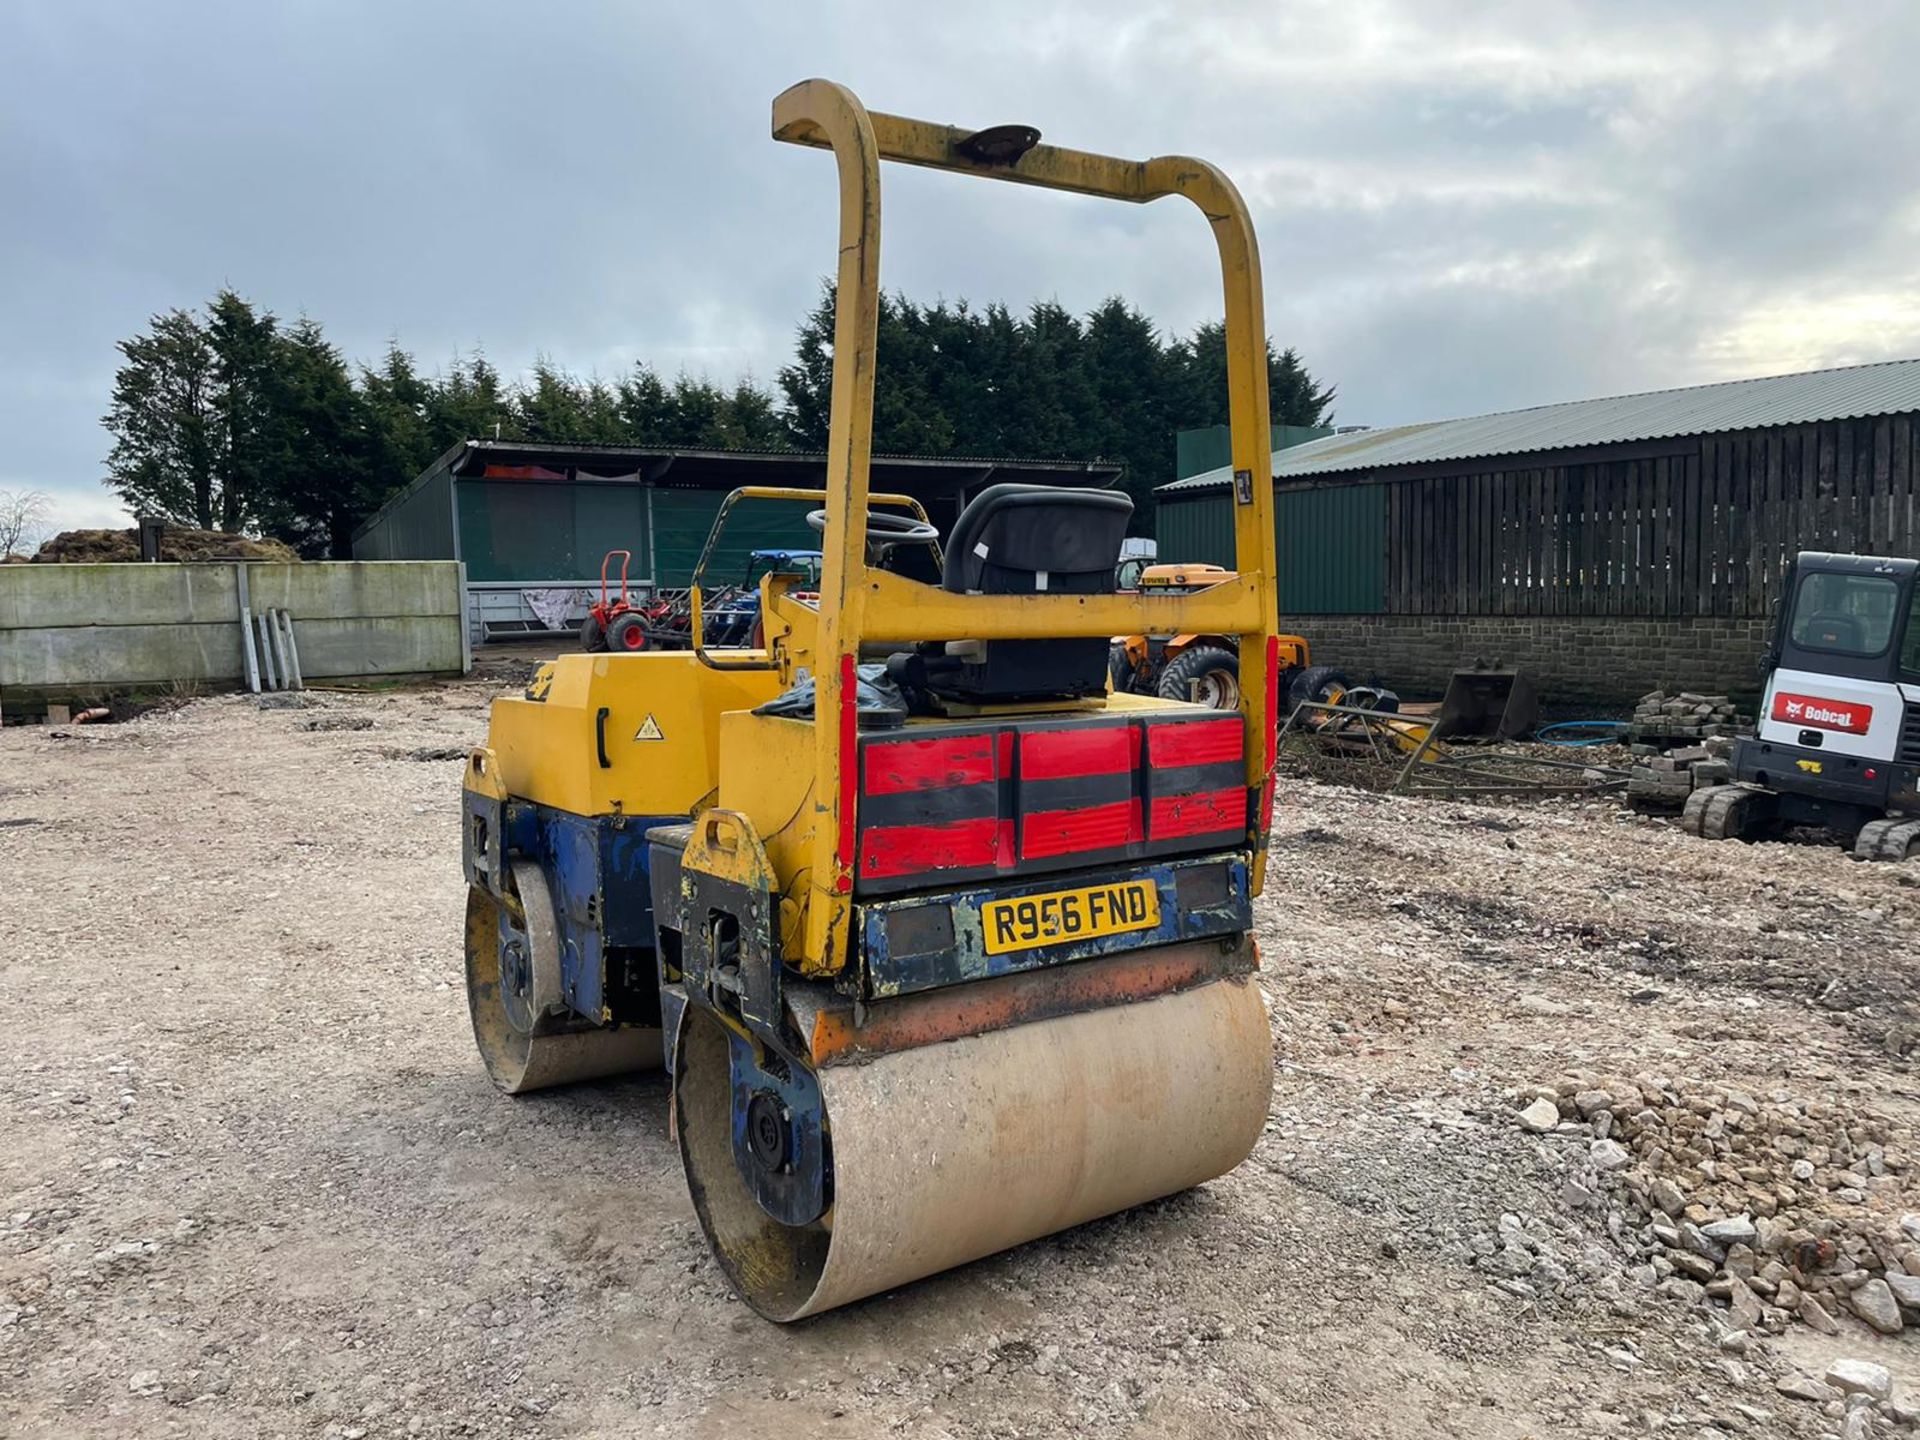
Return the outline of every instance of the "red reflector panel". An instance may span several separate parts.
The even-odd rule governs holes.
[[[1025,733],[1021,738],[1021,776],[1028,780],[1061,779],[1134,770],[1138,761],[1138,731],[1131,725],[1110,725],[1057,731]]]
[[[882,879],[910,874],[993,865],[998,848],[999,821],[994,816],[935,825],[881,827],[862,830],[860,852],[860,872],[869,879]]]
[[[1040,858],[1084,851],[1095,851],[1118,848],[1141,839],[1139,803],[1134,799],[1074,809],[1032,813],[1025,815],[1021,829],[1021,853],[1023,858]]]
[[[1240,761],[1243,757],[1243,722],[1237,715],[1227,719],[1192,722],[1148,724],[1148,751],[1150,764],[1155,767],[1181,766]]]
[[[863,753],[865,794],[876,796],[981,783],[996,780],[994,735],[982,734],[969,736],[865,742]]]
[[[1775,695],[1772,710],[1774,720],[1796,725],[1815,727],[1856,734],[1864,733],[1871,727],[1872,707],[1864,704],[1845,702],[1791,693],[1782,692]]]
[[[1243,785],[1211,791],[1157,798],[1152,801],[1149,823],[1151,838],[1161,840],[1185,836],[1231,832],[1238,833],[1244,830],[1247,792]]]

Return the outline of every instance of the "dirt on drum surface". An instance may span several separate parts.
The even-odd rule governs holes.
[[[1834,847],[1705,843],[1601,801],[1506,805],[1396,799],[1304,780],[1287,783],[1258,919],[1278,1072],[1270,1124],[1249,1164],[1210,1185],[782,1330],[759,1321],[726,1289],[687,1200],[657,1075],[508,1100],[490,1089],[472,1049],[463,992],[457,792],[462,748],[481,738],[496,678],[383,694],[315,694],[291,709],[223,696],[113,727],[0,731],[0,1114],[0,1434],[15,1436],[795,1435],[1198,1437],[1848,1436],[1903,1433],[1920,1362],[1912,1332],[1880,1336],[1862,1318],[1906,1298],[1899,1218],[1920,1208],[1910,1171],[1920,865],[1856,865]],[[1877,1408],[1819,1380],[1836,1357],[1886,1366],[1895,1389]],[[1826,1296],[1831,1336],[1779,1304]]]

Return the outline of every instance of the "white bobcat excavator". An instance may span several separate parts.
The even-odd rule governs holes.
[[[1697,789],[1687,801],[1682,827],[1709,839],[1760,838],[1788,825],[1823,826],[1851,847],[1856,859],[1899,861],[1920,853],[1920,587],[1920,560],[1801,552],[1789,573],[1774,640],[1765,661],[1767,676],[1755,737],[1740,739],[1732,755],[1735,783]]]

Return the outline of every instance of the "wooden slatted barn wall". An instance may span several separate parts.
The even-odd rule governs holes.
[[[1568,463],[1543,464],[1520,457],[1479,470],[1398,477],[1390,469],[1365,478],[1385,484],[1385,609],[1396,614],[1764,616],[1772,609],[1787,562],[1801,549],[1892,555],[1920,555],[1920,429],[1911,413],[1705,436],[1677,442],[1663,452],[1610,460],[1602,450]]]

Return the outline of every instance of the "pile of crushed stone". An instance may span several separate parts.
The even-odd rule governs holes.
[[[1569,1201],[1623,1199],[1631,1223],[1611,1228],[1634,1262],[1627,1273],[1641,1285],[1692,1303],[1724,1306],[1735,1328],[1778,1333],[1796,1319],[1830,1336],[1838,1332],[1837,1317],[1850,1313],[1883,1335],[1920,1323],[1920,1198],[1914,1195],[1911,1127],[1844,1101],[1809,1101],[1780,1090],[1757,1096],[1695,1080],[1647,1074],[1624,1078],[1578,1071],[1516,1096],[1521,1127],[1567,1149]],[[1492,1262],[1519,1268],[1518,1254]]]

